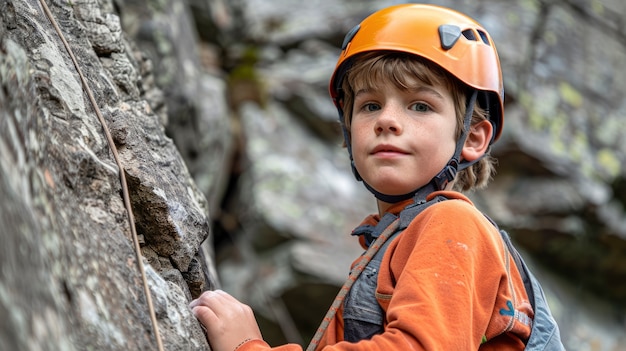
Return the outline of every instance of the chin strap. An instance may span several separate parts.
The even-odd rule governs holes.
[[[362,181],[364,185],[377,199],[387,203],[395,203],[413,198],[424,198],[432,192],[445,189],[448,184],[455,179],[457,173],[471,166],[482,158],[468,162],[460,160],[461,153],[469,132],[473,111],[477,96],[477,90],[473,90],[472,94],[469,98],[467,104],[463,124],[463,129],[459,138],[457,141],[454,154],[445,167],[427,184],[406,194],[398,195],[391,195],[380,193],[364,181],[360,176],[354,164],[348,133],[345,127],[342,128],[350,157],[352,170],[357,180]]]
[[[432,181],[436,183],[438,190],[443,190],[450,182],[454,180],[458,172],[469,167],[480,160],[481,157],[469,162],[465,161],[461,162],[460,159],[462,150],[468,135],[471,124],[471,121],[477,96],[477,90],[473,90],[472,94],[469,98],[467,104],[463,124],[464,122],[463,129],[455,147],[455,153],[444,168],[438,175],[434,177]]]

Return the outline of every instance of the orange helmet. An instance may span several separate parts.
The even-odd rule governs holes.
[[[501,68],[495,45],[486,30],[479,24],[468,16],[453,10],[435,5],[415,4],[406,4],[388,7],[369,16],[347,34],[342,45],[342,51],[330,82],[330,94],[341,115],[341,83],[353,57],[361,53],[380,50],[403,52],[423,57],[437,64],[464,83],[477,90],[479,103],[488,111],[490,120],[495,127],[492,142],[498,139],[502,131],[504,95]]]

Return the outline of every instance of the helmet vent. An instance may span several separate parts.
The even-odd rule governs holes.
[[[481,39],[485,44],[490,46],[490,42],[489,41],[488,36],[484,31],[478,30],[478,33]]]
[[[467,29],[463,31],[462,30],[462,35],[467,39],[471,41],[479,41],[479,37],[484,44],[490,46],[490,43],[487,34],[483,31],[477,29],[475,32],[473,29]],[[478,37],[477,38],[476,33],[478,33]]]
[[[462,35],[467,39],[473,41],[477,41],[476,35],[475,35],[474,31],[470,29],[465,29],[467,30],[462,31]]]

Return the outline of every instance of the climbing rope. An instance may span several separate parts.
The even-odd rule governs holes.
[[[150,317],[157,345],[159,351],[164,351],[151,295],[148,284],[144,267],[138,238],[135,226],[134,216],[132,211],[128,187],[123,166],[121,162],[115,145],[109,129],[95,99],[92,91],[80,68],[73,52],[49,8],[44,0],[39,1],[47,17],[53,26],[68,53],[79,76],[84,90],[88,96],[91,104],[105,133],[107,141],[118,167],[124,204],[127,212],[133,241],[136,258],[142,279],[144,292],[146,296]]]
[[[322,337],[338,310],[341,306],[347,294],[350,290],[352,286],[364,270],[368,264],[380,249],[390,236],[394,234],[399,226],[400,218],[396,218],[393,222],[391,222],[375,241],[371,244],[366,252],[362,255],[360,259],[351,271],[348,278],[339,291],[327,313],[323,319],[310,343],[306,349],[306,351],[314,351],[320,342]]]

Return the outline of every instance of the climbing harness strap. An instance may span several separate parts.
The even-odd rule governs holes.
[[[319,344],[323,335],[331,321],[333,320],[338,310],[341,306],[347,294],[350,290],[354,283],[359,277],[365,268],[372,259],[391,235],[395,233],[400,221],[400,219],[391,214],[387,214],[382,218],[386,217],[392,221],[380,234],[377,239],[373,242],[365,253],[361,257],[351,271],[348,278],[341,288],[339,292],[317,330],[306,351],[313,351]]]

